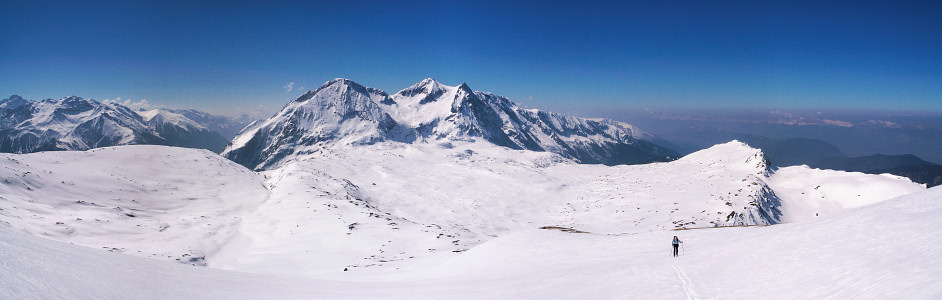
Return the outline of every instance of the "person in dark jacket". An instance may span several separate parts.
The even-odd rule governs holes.
[[[676,236],[674,236],[673,239],[672,243],[673,249],[673,256],[676,257],[678,256],[678,250],[681,243],[684,243]]]

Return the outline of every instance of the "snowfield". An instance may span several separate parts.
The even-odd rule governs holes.
[[[526,230],[496,238],[426,271],[396,280],[361,282],[304,278],[295,276],[254,274],[188,266],[103,251],[35,237],[6,228],[0,229],[0,294],[13,298],[104,298],[108,299],[205,298],[285,299],[314,298],[349,299],[376,298],[464,298],[640,298],[673,299],[725,298],[734,299],[861,299],[936,299],[942,295],[942,260],[937,256],[942,240],[938,227],[925,224],[942,212],[942,188],[935,188],[808,222],[761,227],[720,228],[679,231],[657,231],[627,235],[572,233],[550,230]],[[685,254],[676,259],[669,257],[669,239],[678,234],[685,242]]]
[[[942,210],[940,188],[929,189],[900,177],[791,167],[770,171],[762,152],[735,141],[700,151],[673,162],[625,166],[581,165],[552,153],[510,149],[485,143],[455,141],[431,143],[384,143],[316,148],[271,170],[254,172],[209,151],[159,146],[120,146],[87,151],[0,154],[0,294],[20,298],[367,298],[824,298],[936,298],[942,295],[942,264],[931,255],[939,250],[939,231],[925,224]],[[676,234],[684,241],[685,255],[672,259],[668,242]]]

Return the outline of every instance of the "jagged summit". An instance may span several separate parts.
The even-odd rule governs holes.
[[[223,154],[239,163],[255,169],[270,168],[289,156],[313,152],[318,147],[334,145],[357,145],[388,141],[406,142],[440,140],[481,140],[509,148],[552,152],[585,163],[628,164],[670,160],[676,156],[675,152],[642,139],[641,131],[629,125],[607,120],[601,121],[577,118],[543,111],[522,109],[507,98],[484,92],[475,92],[465,83],[455,86],[447,86],[431,78],[427,78],[390,96],[384,91],[363,86],[348,79],[337,78],[299,97],[270,119],[248,127],[232,141]]]

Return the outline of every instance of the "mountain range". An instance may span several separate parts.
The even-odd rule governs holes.
[[[288,103],[279,113],[268,119],[249,126],[233,140],[222,154],[236,162],[256,170],[272,168],[288,157],[314,152],[326,146],[337,145],[367,145],[385,141],[409,143],[447,143],[451,141],[472,141],[480,139],[496,145],[513,149],[552,152],[581,163],[614,165],[669,161],[679,157],[675,151],[648,141],[650,135],[629,124],[601,119],[584,119],[533,109],[524,109],[504,97],[484,92],[474,92],[464,82],[458,86],[447,86],[429,78],[391,95],[381,90],[366,87],[347,79],[338,78],[330,81]]]
[[[239,122],[226,117],[216,116],[193,110],[152,109],[147,111],[136,111],[115,102],[100,102],[75,96],[71,96],[61,99],[47,99],[39,101],[26,100],[16,94],[6,99],[0,101],[0,152],[17,153],[27,153],[41,151],[68,150],[85,150],[95,148],[120,145],[145,144],[164,145],[207,149],[219,153],[229,141],[219,134],[217,129],[211,129],[203,124],[208,124],[218,128],[239,126]],[[187,116],[204,122],[197,122]]]

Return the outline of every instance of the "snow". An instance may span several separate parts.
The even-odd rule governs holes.
[[[208,255],[235,234],[232,230],[240,221],[241,212],[256,206],[264,200],[268,192],[257,175],[209,151],[161,146],[123,146],[95,149],[87,151],[44,152],[25,155],[0,154],[0,225],[14,227],[33,234],[86,246],[141,256],[188,262],[192,259]]]
[[[783,222],[800,222],[819,216],[833,214],[849,208],[854,208],[875,203],[884,200],[916,192],[926,187],[913,184],[908,178],[887,174],[872,176],[861,176],[861,173],[814,169],[804,166],[792,166],[778,169],[770,179],[770,185],[782,200]]]
[[[133,255],[246,272],[355,280],[396,278],[406,270],[424,269],[502,236],[549,226],[606,234],[637,234],[681,228],[775,224],[787,219],[780,208],[809,212],[825,202],[775,197],[775,173],[771,178],[761,151],[736,141],[699,151],[674,162],[613,167],[577,164],[552,153],[509,149],[491,144],[455,141],[437,144],[382,143],[323,149],[298,156],[277,169],[255,173],[207,151],[158,146],[132,146],[104,148],[83,152],[56,152],[0,156],[0,218],[1,224],[53,239]],[[925,187],[893,177],[846,172],[845,177],[886,192],[869,197],[915,192]],[[820,176],[821,182],[810,180],[822,170],[806,170],[810,174],[793,189],[813,190],[813,185],[847,188],[824,181],[837,175]],[[848,194],[832,194],[828,201],[854,201]]]
[[[591,233],[570,233],[548,230],[524,230],[496,238],[431,268],[393,280],[371,281],[327,280],[278,275],[266,275],[201,268],[117,254],[39,238],[0,228],[0,294],[13,298],[206,298],[282,299],[305,298],[351,299],[356,298],[464,299],[497,298],[635,298],[671,299],[686,298],[766,299],[875,298],[936,299],[942,295],[942,260],[937,256],[942,240],[938,227],[925,225],[942,212],[942,188],[935,188],[807,222],[767,226],[648,232],[628,235],[610,235]],[[684,254],[677,258],[669,257],[669,239],[676,234],[684,241]]]

